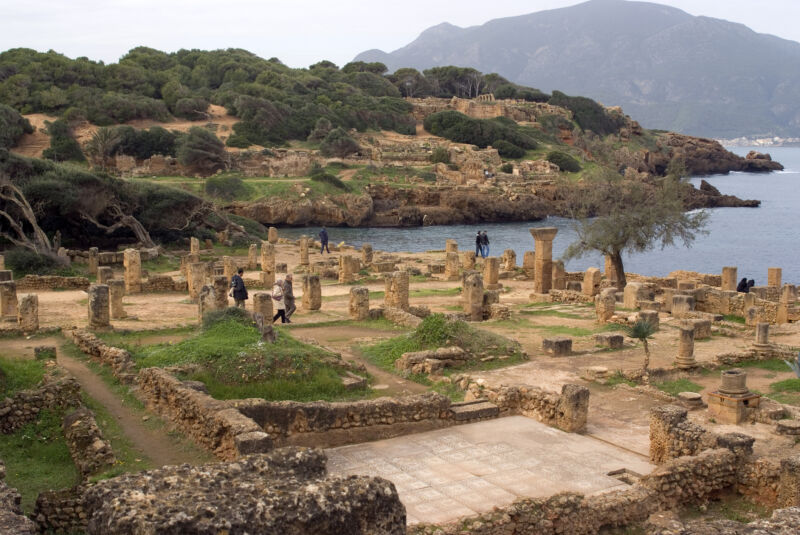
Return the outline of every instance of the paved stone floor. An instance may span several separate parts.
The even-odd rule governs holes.
[[[328,471],[333,475],[372,475],[384,477],[394,483],[407,510],[408,523],[431,522],[439,523],[488,511],[494,507],[509,504],[518,497],[542,497],[569,490],[588,494],[624,487],[624,483],[606,474],[624,468],[644,476],[655,468],[644,457],[590,437],[563,432],[522,416],[514,416],[373,442],[328,449]]]

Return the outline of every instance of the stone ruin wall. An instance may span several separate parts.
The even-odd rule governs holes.
[[[116,460],[110,443],[104,439],[101,431],[97,425],[94,415],[89,409],[82,407],[64,416],[62,428],[72,458],[83,480],[93,474],[101,471],[113,465]]]
[[[40,411],[45,409],[71,407],[80,405],[80,386],[74,378],[68,377],[46,382],[37,388],[19,391],[9,398],[0,401],[0,433],[5,434],[12,433],[26,424],[36,419]]]
[[[70,333],[73,341],[80,350],[91,357],[98,359],[102,363],[108,365],[111,369],[113,375],[123,383],[130,384],[134,382],[136,377],[135,364],[129,352],[126,350],[110,346],[90,332],[85,330],[77,329]]]
[[[5,465],[0,460],[0,533],[19,535],[33,535],[37,532],[35,524],[23,514],[21,507],[21,496],[15,489],[8,486],[4,481],[6,473]]]
[[[27,275],[15,281],[18,291],[34,291],[64,289],[73,290],[87,290],[90,285],[89,279],[84,277],[41,276],[37,275]]]
[[[97,253],[98,265],[122,265],[124,261],[124,251],[105,251]],[[91,252],[78,249],[67,249],[66,254],[72,262],[80,262],[87,263]],[[139,248],[141,261],[153,260],[159,256],[158,248]]]
[[[449,99],[430,97],[426,98],[413,98],[405,99],[413,105],[412,114],[417,121],[422,121],[431,114],[443,111],[454,110],[476,119],[489,119],[497,117],[505,117],[520,122],[535,122],[537,118],[546,115],[560,115],[568,119],[572,119],[572,113],[567,109],[551,105],[546,103],[530,102],[509,99],[484,102],[471,99],[464,99],[453,97]]]
[[[142,291],[147,293],[160,292],[188,292],[188,282],[185,280],[178,280],[166,275],[152,275],[142,282]]]

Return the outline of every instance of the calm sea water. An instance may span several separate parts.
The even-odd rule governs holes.
[[[673,247],[624,256],[626,271],[661,277],[674,270],[682,269],[707,273],[720,273],[722,266],[737,265],[739,277],[754,278],[757,285],[766,284],[767,267],[783,267],[783,282],[800,283],[800,148],[769,148],[772,158],[784,164],[785,171],[768,174],[753,174],[735,173],[704,178],[723,193],[746,199],[762,200],[761,208],[711,208],[707,235],[698,236],[691,248]],[[515,249],[519,263],[525,251],[532,250],[534,243],[528,228],[551,226],[560,228],[553,245],[554,258],[559,257],[575,237],[572,220],[551,216],[545,220],[532,222],[471,225],[456,225],[408,228],[328,228],[331,243],[343,241],[358,246],[365,242],[372,244],[375,249],[393,252],[418,252],[443,248],[447,238],[456,238],[462,251],[473,247],[476,230],[486,230],[490,239],[491,255],[500,255],[504,249]],[[592,266],[603,268],[603,259],[599,254],[567,262],[567,270],[583,270]],[[318,228],[295,228],[281,229],[281,236],[298,237],[303,234],[316,235]],[[737,147],[730,150],[745,155],[751,148]],[[692,182],[699,186],[701,178],[693,178]]]

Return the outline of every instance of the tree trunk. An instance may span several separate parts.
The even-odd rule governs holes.
[[[649,348],[647,339],[642,339],[645,355],[643,367],[643,375],[646,376],[649,367],[650,357]]]
[[[624,268],[622,257],[620,251],[614,251],[609,254],[617,276],[617,288],[621,290],[624,289],[627,283]]]

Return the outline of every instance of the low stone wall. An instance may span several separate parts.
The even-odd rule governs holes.
[[[23,390],[15,393],[13,397],[0,401],[0,433],[5,434],[12,433],[26,424],[36,419],[40,411],[44,409],[80,406],[80,386],[74,378],[68,377],[49,382],[45,382],[35,389]]]
[[[98,265],[122,265],[124,262],[124,251],[105,251],[97,253]],[[69,257],[71,261],[87,262],[90,255],[89,251],[74,249],[70,249],[65,252]],[[141,261],[145,261],[154,259],[158,257],[159,253],[157,248],[143,248],[139,250]]]
[[[138,383],[140,394],[148,408],[172,421],[199,444],[219,458],[225,460],[236,459],[240,454],[267,451],[271,448],[271,442],[258,424],[235,409],[230,407],[227,402],[216,400],[204,393],[187,386],[164,370],[157,368],[146,368],[138,374]]]
[[[571,304],[582,303],[594,303],[594,297],[586,295],[580,292],[569,290],[555,290],[551,289],[548,294],[551,302]]]
[[[142,282],[142,291],[146,293],[159,292],[183,292],[188,291],[188,284],[186,280],[176,280],[169,276],[163,275],[155,275],[149,277]]]
[[[88,408],[82,407],[64,416],[62,426],[63,432],[72,458],[82,477],[85,478],[113,465],[116,460],[110,443],[104,439],[102,433],[96,423],[94,415]]]
[[[90,332],[80,329],[76,329],[71,332],[72,339],[79,349],[88,355],[97,359],[111,368],[114,376],[118,378],[121,382],[129,384],[135,382],[135,364],[129,352],[123,349],[110,346]]]
[[[15,280],[17,291],[33,291],[62,289],[83,290],[87,290],[90,284],[89,278],[81,277],[45,276],[33,275],[27,275],[16,281]]]
[[[747,523],[742,523],[731,520],[711,520],[704,518],[690,521],[673,519],[664,525],[648,530],[648,535],[734,535],[782,535],[793,534],[797,532],[797,527],[800,523],[800,507],[790,507],[783,509],[775,510],[770,519],[762,519]]]
[[[2,461],[0,461],[0,533],[18,535],[33,535],[37,533],[35,524],[31,520],[24,516],[21,506],[21,496],[16,490],[6,485],[4,481],[5,477],[5,467]]]
[[[40,493],[37,498],[32,517],[36,524],[39,533],[86,533],[88,518],[84,505],[84,494],[88,486],[80,485],[69,489],[57,491],[47,491]]]
[[[661,464],[669,460],[686,455],[693,455],[716,444],[716,436],[709,432],[704,428],[687,420],[687,410],[673,405],[655,406],[650,412],[650,461],[656,464]]]

